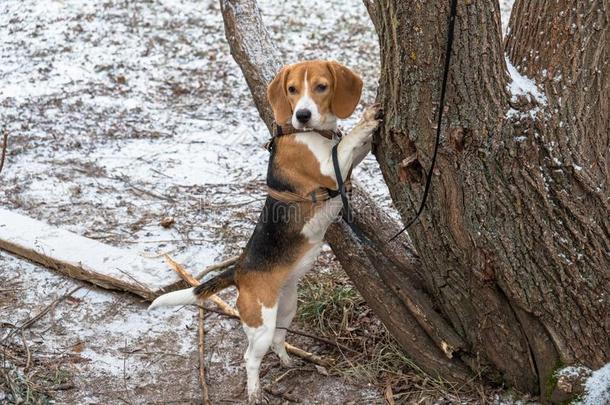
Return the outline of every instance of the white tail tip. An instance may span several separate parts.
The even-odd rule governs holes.
[[[147,309],[150,310],[161,307],[166,307],[182,305],[197,304],[197,297],[194,293],[194,288],[189,288],[168,293],[160,296],[155,299]]]

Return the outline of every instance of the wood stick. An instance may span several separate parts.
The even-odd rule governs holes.
[[[0,248],[21,257],[40,264],[45,267],[73,278],[83,280],[107,289],[127,291],[149,300],[153,299],[164,291],[165,287],[177,281],[177,277],[159,261],[146,259],[132,251],[111,246],[12,211],[2,208],[0,203],[0,241]]]
[[[325,367],[330,367],[334,364],[334,360],[329,358],[325,358],[303,350],[286,342],[285,343],[286,351],[296,356],[315,364]]]
[[[200,307],[199,310],[198,340],[199,366],[199,380],[202,392],[204,405],[211,405],[209,397],[209,392],[207,384],[205,378],[205,330],[204,325],[205,317],[204,319],[205,313],[204,309]]]
[[[43,317],[54,308],[61,302],[82,288],[81,286],[75,288],[69,292],[54,300],[35,316],[25,321],[18,327],[12,331],[5,337],[1,341],[7,340],[10,337],[17,332],[20,332],[30,327],[39,320]]]
[[[240,256],[235,256],[221,262],[213,264],[207,267],[196,276],[195,279],[199,280],[209,272],[221,269],[232,265],[236,263]],[[182,279],[175,282],[164,287],[162,291],[173,291],[177,289],[183,288],[184,282],[187,280]],[[176,273],[181,274],[181,272],[174,268],[174,266],[183,267],[179,263],[176,263],[170,256],[168,260],[168,252],[167,252],[160,255],[160,256],[165,257],[166,264],[171,268],[173,268]],[[191,277],[190,273],[184,272],[184,273]],[[214,302],[218,305],[220,306],[223,304]],[[210,300],[214,301],[213,296]],[[189,281],[186,283],[192,285]],[[182,268],[182,272],[184,269]]]
[[[324,358],[289,344],[290,343],[285,343],[285,345],[287,352],[292,354],[307,361],[326,367],[332,366],[334,362],[332,359]],[[201,283],[187,272],[184,266],[174,260],[167,254],[164,257],[167,264],[171,268],[185,281],[192,286],[197,286]],[[207,298],[219,307],[227,315],[238,318],[240,313],[215,294]]]
[[[187,272],[183,265],[177,262],[168,254],[163,254],[164,258],[167,265],[173,270],[185,281],[190,285],[194,287],[199,286],[200,282],[194,278],[191,274]]]
[[[3,133],[3,143],[2,150],[0,158],[0,172],[1,174],[4,165],[8,143],[8,132],[6,128],[4,128]]]
[[[195,277],[197,280],[201,280],[205,275],[213,271],[221,269],[232,265],[236,263],[240,257],[241,256],[237,255],[235,256],[225,260],[218,263],[216,263],[207,267],[196,276]]]
[[[351,348],[342,344],[335,340],[329,339],[322,336],[318,336],[302,331],[289,328],[283,328],[289,333],[302,336],[307,337],[311,339],[319,341],[329,345],[334,346],[342,350],[349,351],[349,352],[361,354],[362,352]]]
[[[21,337],[25,352],[26,352],[26,362],[24,368],[24,373],[28,371],[30,367],[31,363],[31,353],[29,349],[25,335],[24,329],[21,329]]]
[[[198,337],[199,381],[202,392],[204,405],[210,404],[209,395],[209,390],[205,378],[205,339],[204,316],[205,315],[204,308],[200,306],[199,309],[199,314]],[[192,275],[187,272],[184,266],[172,259],[168,254],[164,254],[164,258],[169,267],[173,269],[181,278],[194,287],[200,284]]]

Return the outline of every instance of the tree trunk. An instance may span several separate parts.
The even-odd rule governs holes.
[[[456,356],[473,371],[492,381],[505,382],[527,392],[538,392],[558,364],[580,363],[596,369],[610,360],[610,153],[610,63],[610,8],[607,1],[575,2],[564,0],[516,0],[506,43],[507,55],[521,73],[535,79],[543,88],[547,100],[511,96],[500,27],[498,2],[459,1],[448,93],[446,121],[427,207],[419,221],[408,230],[420,262],[414,268],[424,290],[466,345]],[[394,202],[405,222],[411,218],[420,202],[433,147],[448,16],[449,2],[378,0],[366,4],[379,36],[382,66],[378,99],[385,109],[385,119],[377,141],[376,154]]]
[[[332,225],[326,237],[350,279],[414,362],[426,372],[453,381],[465,381],[475,376],[533,393],[544,388],[550,374],[559,365],[579,362],[595,368],[610,360],[610,233],[608,189],[610,174],[608,93],[610,84],[608,5],[600,0],[573,8],[570,1],[517,0],[506,45],[510,57],[521,71],[545,86],[546,104],[536,105],[527,97],[511,97],[506,87],[509,82],[501,37],[498,2],[459,1],[448,97],[447,121],[426,211],[409,232],[413,245],[404,234],[391,243],[385,242],[401,227],[384,214],[362,190],[356,189],[353,204],[356,223],[364,236],[357,237],[344,222]],[[405,221],[410,219],[419,203],[434,141],[434,128],[446,34],[449,2],[381,0],[365,1],[380,38],[382,70],[378,98],[385,108],[385,121],[377,140],[376,154],[395,204]],[[255,0],[221,0],[227,38],[234,58],[242,70],[261,116],[269,127],[272,119],[264,90],[282,62],[263,26]]]

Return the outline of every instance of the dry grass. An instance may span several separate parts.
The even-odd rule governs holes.
[[[314,271],[304,278],[299,289],[299,306],[297,316],[297,321],[302,329],[337,342],[352,349],[348,351],[337,348],[328,348],[335,351],[338,363],[330,372],[342,376],[352,383],[371,384],[387,395],[391,395],[396,403],[421,404],[444,403],[474,403],[479,404],[492,403],[499,391],[486,387],[478,380],[461,386],[457,386],[437,377],[428,375],[414,364],[390,335],[386,328],[372,312],[358,292],[338,266],[330,265],[331,271],[324,273]]]
[[[53,403],[53,391],[72,388],[71,382],[72,378],[67,363],[80,360],[64,355],[57,357],[51,357],[37,353],[37,347],[28,341],[28,331],[19,331],[15,325],[0,322],[0,375],[0,404],[25,404],[40,405]],[[17,293],[23,289],[17,279],[9,279],[3,284],[3,288],[0,292],[0,307],[15,301]]]
[[[54,360],[46,361],[30,357],[31,367],[27,368],[28,364],[28,355],[22,347],[11,344],[3,344],[0,348],[0,404],[25,404],[38,405],[53,404],[53,391],[70,388],[71,375],[61,363]]]
[[[43,393],[38,391],[32,382],[24,376],[13,366],[5,363],[0,369],[0,403],[7,403],[40,405],[53,403],[51,399]]]

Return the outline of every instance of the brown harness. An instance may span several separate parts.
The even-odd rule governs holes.
[[[320,203],[340,195],[340,191],[321,187],[317,189],[305,196],[300,194],[288,191],[281,191],[268,187],[268,192],[269,196],[279,201],[287,203]],[[333,139],[334,137],[341,138],[343,134],[338,130],[324,130],[302,129],[295,129],[292,125],[288,124],[281,125],[274,122],[272,128],[273,137],[265,144],[265,148],[270,152],[274,147],[276,138],[286,135],[297,133],[311,132],[322,136],[328,139]],[[351,194],[352,186],[349,177],[351,173],[349,173],[348,177],[344,183],[345,191]]]

